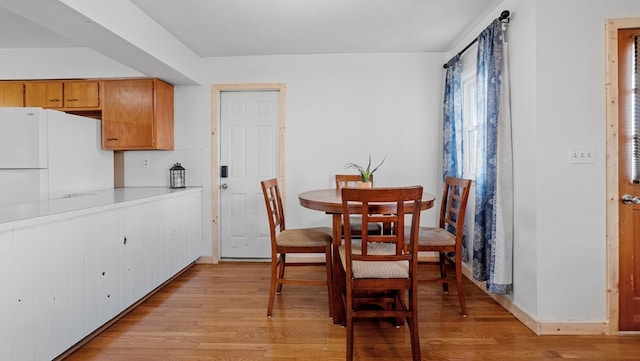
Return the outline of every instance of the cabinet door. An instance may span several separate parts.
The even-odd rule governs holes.
[[[86,282],[85,278],[86,264],[85,266],[87,252],[86,249],[90,239],[95,238],[93,233],[94,229],[90,227],[91,223],[87,220],[95,215],[89,215],[64,221],[68,230],[69,234],[64,236],[69,240],[62,241],[67,250],[61,250],[63,258],[70,263],[70,268],[65,268],[70,274],[63,275],[69,279],[71,290],[69,306],[71,310],[71,313],[68,320],[56,319],[56,323],[65,322],[69,323],[70,333],[70,343],[67,347],[74,344],[79,341],[94,330],[86,324],[86,315],[92,313],[96,313],[94,308],[87,304],[86,299]]]
[[[103,277],[102,272],[100,238],[98,235],[100,228],[100,215],[91,215],[84,218],[84,222],[86,229],[91,230],[86,233],[85,245],[84,265],[84,307],[77,310],[82,312],[82,318],[84,321],[84,330],[91,332],[104,323],[104,321],[100,316],[99,309],[102,301],[101,286]]]
[[[129,305],[134,303],[141,297],[135,298],[137,289],[135,281],[139,274],[137,266],[140,244],[141,235],[140,228],[140,217],[142,216],[137,207],[128,207],[122,209],[120,217],[122,221],[122,233],[119,246],[120,272],[120,284],[121,302],[125,308]]]
[[[73,220],[69,220],[65,222],[54,222],[42,224],[34,227],[34,238],[37,245],[35,251],[35,287],[36,291],[35,310],[36,341],[37,345],[36,360],[50,360],[72,345],[71,334],[72,315],[74,311],[71,306],[73,297],[72,282],[73,253],[71,240]]]
[[[63,85],[64,87],[64,101],[63,108],[96,108],[100,106],[99,95],[100,87],[98,81],[65,81]]]
[[[63,83],[59,81],[54,82],[29,82],[25,83],[25,107],[31,107],[56,108],[63,108]]]
[[[35,360],[36,341],[35,318],[35,300],[36,296],[35,287],[35,234],[33,228],[22,228],[13,231],[13,259],[12,272],[14,281],[12,299],[12,311],[13,356],[12,360]]]
[[[2,292],[0,292],[0,341],[0,360],[10,360],[15,358],[12,354],[13,343],[12,316],[12,307],[15,300],[15,292],[14,288],[15,279],[12,268],[14,256],[13,249],[12,230],[0,231],[0,285],[2,285]]]
[[[20,82],[0,82],[0,107],[24,107],[24,84]]]
[[[122,311],[121,305],[120,288],[120,273],[121,269],[119,256],[121,235],[120,218],[117,210],[100,213],[96,238],[98,242],[97,246],[100,260],[100,269],[99,273],[100,283],[100,298],[98,306],[98,311],[101,323],[108,321]]]
[[[135,80],[117,80],[104,82],[104,102],[102,116],[102,145],[104,149],[122,150],[127,149],[153,149],[154,145],[154,82],[150,79],[137,79]]]

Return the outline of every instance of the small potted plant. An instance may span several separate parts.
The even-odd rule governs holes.
[[[358,186],[365,187],[371,187],[371,177],[376,170],[385,162],[386,156],[383,159],[377,166],[371,169],[371,156],[369,156],[369,160],[366,168],[354,163],[350,163],[346,164],[345,169],[350,168],[354,168],[359,172],[361,179],[361,184]]]

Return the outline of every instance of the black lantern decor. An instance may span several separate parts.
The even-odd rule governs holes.
[[[186,186],[185,168],[179,163],[175,163],[170,169],[170,188],[174,189],[179,188],[185,188]]]

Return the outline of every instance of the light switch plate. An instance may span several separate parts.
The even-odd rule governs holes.
[[[595,163],[595,157],[594,148],[589,146],[585,147],[570,147],[570,156],[569,163],[578,164]]]

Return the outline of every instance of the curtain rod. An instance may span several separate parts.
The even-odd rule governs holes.
[[[509,21],[510,11],[506,10],[504,10],[499,17],[498,20],[508,23]],[[461,55],[467,50],[474,44],[478,41],[478,37],[476,37],[465,47],[459,52],[458,51],[457,55]],[[442,67],[446,69],[448,66],[447,64],[446,62]]]

